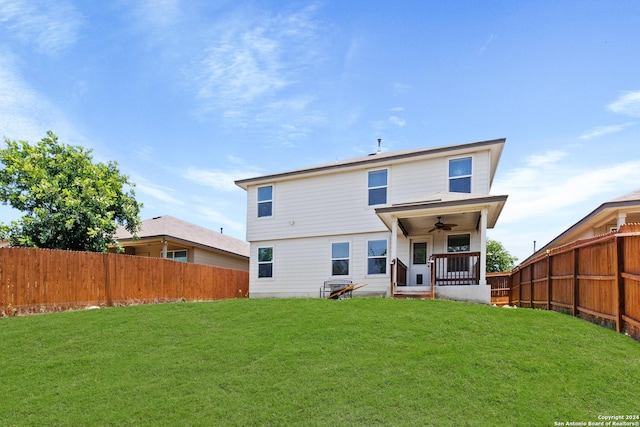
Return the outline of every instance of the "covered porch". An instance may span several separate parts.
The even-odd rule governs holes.
[[[486,279],[486,230],[494,226],[508,196],[475,195],[466,193],[437,193],[421,199],[377,209],[375,211],[391,232],[390,252],[391,270],[390,297],[403,297],[440,298],[487,303],[491,302],[491,288]]]

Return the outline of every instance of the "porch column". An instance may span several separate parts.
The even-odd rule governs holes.
[[[481,211],[480,226],[481,249],[480,254],[480,276],[479,285],[486,285],[486,246],[487,242],[486,235],[487,223],[488,209],[484,207]]]
[[[392,285],[392,291],[394,293],[397,282],[397,275],[398,269],[396,260],[397,258],[397,246],[398,224],[398,219],[394,217],[392,223],[390,250],[391,259],[393,263],[392,266],[392,272],[391,272],[393,280]]]
[[[162,239],[162,247],[161,258],[166,259],[167,257],[167,243],[166,239]]]
[[[626,223],[626,213],[619,213],[617,217],[617,229],[620,230],[620,227],[624,224]]]

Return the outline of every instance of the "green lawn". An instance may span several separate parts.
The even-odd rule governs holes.
[[[555,422],[598,421],[598,416],[640,414],[640,343],[602,327],[559,313],[524,309],[510,309],[454,302],[355,298],[351,300],[237,300],[124,307],[0,319],[0,425],[278,425],[405,425],[552,426]]]

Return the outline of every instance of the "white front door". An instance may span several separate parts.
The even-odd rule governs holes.
[[[430,271],[429,256],[431,252],[430,243],[425,239],[411,239],[411,256],[408,274],[408,286],[430,286]]]

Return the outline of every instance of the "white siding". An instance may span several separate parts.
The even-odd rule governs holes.
[[[328,237],[318,237],[251,243],[250,290],[250,297],[254,298],[267,297],[318,297],[320,288],[325,280],[331,279],[331,243],[348,241],[351,245],[350,272],[349,276],[339,276],[334,278],[351,280],[356,283],[368,285],[355,292],[364,295],[387,295],[390,288],[390,273],[389,268],[390,258],[387,259],[387,274],[373,275],[367,275],[367,241],[372,240],[387,240],[387,247],[389,251],[390,237],[390,232],[350,235],[344,235]],[[259,247],[274,247],[274,259],[273,278],[257,278],[257,252]]]
[[[435,193],[448,190],[448,158],[438,158],[419,161],[409,161],[402,163],[376,165],[375,167],[341,171],[315,176],[307,176],[273,183],[273,216],[257,218],[257,186],[250,186],[247,191],[247,241],[256,241],[383,231],[387,230],[375,213],[375,207],[367,206],[367,171],[388,168],[388,184],[387,199],[388,205],[405,202]],[[472,192],[476,193],[489,194],[489,156],[488,151],[472,154],[473,160]]]
[[[489,194],[490,190],[490,151],[482,151],[474,154],[473,159],[473,175],[472,192],[478,194]]]
[[[306,237],[324,235],[335,235],[387,230],[378,218],[373,207],[367,207],[367,175],[365,170],[285,181],[274,184],[273,217],[257,218],[256,187],[249,187],[248,192],[248,203],[247,240],[252,241]]]
[[[249,185],[247,191],[247,240],[251,243],[250,286],[250,297],[317,297],[323,281],[331,278],[330,261],[330,243],[338,241],[351,241],[351,280],[358,283],[368,283],[361,293],[388,294],[390,287],[390,267],[384,276],[366,277],[366,240],[383,237],[388,240],[388,254],[390,263],[390,232],[375,213],[375,207],[367,206],[368,196],[367,179],[369,170],[388,169],[387,205],[407,202],[439,192],[448,191],[448,162],[449,156],[428,159],[407,159],[356,169],[331,170],[319,175],[304,175],[281,178],[274,183],[261,183],[260,186],[273,185],[273,216],[257,218],[257,185]],[[476,194],[488,194],[490,189],[490,155],[488,149],[475,152],[457,153],[456,158],[468,156],[473,157],[472,176],[472,192]],[[274,278],[257,278],[257,247],[274,247]],[[446,253],[446,233],[435,233],[433,243],[433,253]],[[398,257],[406,264],[409,256],[409,240],[398,238]],[[480,251],[480,234],[471,229],[471,251]],[[464,230],[456,230],[454,234],[464,233]]]

